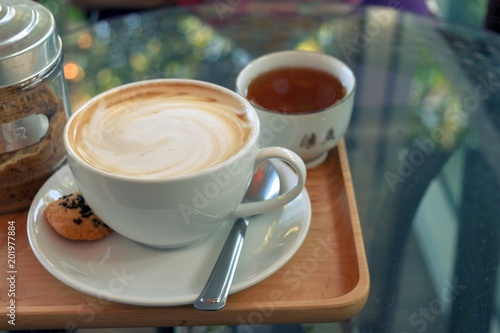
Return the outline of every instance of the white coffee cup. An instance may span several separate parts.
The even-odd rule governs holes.
[[[212,232],[226,219],[263,213],[284,206],[300,194],[305,185],[306,171],[303,161],[292,151],[279,147],[258,148],[258,139],[260,126],[258,117],[253,108],[244,98],[225,88],[206,82],[178,79],[157,79],[127,84],[102,93],[78,108],[69,119],[64,131],[64,142],[70,167],[78,187],[90,206],[101,219],[117,232],[134,241],[158,248],[177,248],[195,243]],[[294,168],[297,174],[297,184],[287,192],[273,199],[252,203],[241,203],[251,177],[262,161],[273,158],[284,160]]]
[[[250,62],[239,74],[236,81],[237,92],[247,98],[248,87],[253,80],[264,73],[280,68],[289,67],[303,67],[317,69],[331,74],[339,79],[346,91],[345,97],[324,109],[303,113],[282,113],[270,110],[252,103],[260,119],[261,124],[260,143],[261,147],[272,146],[285,147],[294,151],[303,159],[309,169],[322,163],[325,159],[329,150],[336,146],[347,130],[350,120],[353,107],[356,81],[353,72],[345,63],[334,57],[325,54],[305,51],[290,50],[276,52],[264,55]]]

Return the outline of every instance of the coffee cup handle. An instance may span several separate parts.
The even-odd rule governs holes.
[[[236,218],[255,215],[264,213],[283,206],[295,199],[302,191],[305,187],[306,175],[307,173],[305,164],[299,156],[289,149],[278,147],[268,147],[260,150],[257,155],[254,166],[254,173],[263,161],[273,158],[276,158],[287,162],[295,171],[297,175],[297,182],[292,188],[276,197],[271,199],[248,203],[242,203],[238,206],[236,208],[232,215]]]

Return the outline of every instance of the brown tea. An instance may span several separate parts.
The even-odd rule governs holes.
[[[284,67],[267,72],[260,75],[251,82],[248,88],[247,97],[251,102],[260,106],[266,109],[286,113],[301,113],[317,111],[332,105],[344,97],[347,91],[338,78],[329,73],[317,69],[302,67]]]

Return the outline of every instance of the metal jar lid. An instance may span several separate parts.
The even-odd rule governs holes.
[[[41,76],[55,65],[60,57],[62,44],[56,30],[54,17],[45,7],[31,0],[0,0],[0,88],[18,84]]]

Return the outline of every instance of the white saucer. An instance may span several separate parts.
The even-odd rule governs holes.
[[[45,268],[58,279],[69,286],[89,295],[111,301],[129,304],[154,306],[180,305],[193,303],[203,287],[232,225],[232,221],[228,221],[202,242],[193,246],[177,250],[161,250],[147,247],[124,238],[115,232],[106,238],[93,242],[83,242],[66,240],[54,232],[43,217],[43,211],[47,204],[57,199],[62,195],[77,191],[70,168],[66,165],[53,175],[42,187],[36,196],[29,211],[27,231],[30,245],[36,257]],[[246,238],[230,293],[238,292],[255,284],[270,276],[286,263],[297,251],[305,238],[309,228],[311,219],[311,203],[305,188],[301,195],[282,209],[251,218]],[[282,187],[288,188],[295,183],[295,174],[285,163],[276,161],[276,165],[280,174]]]

